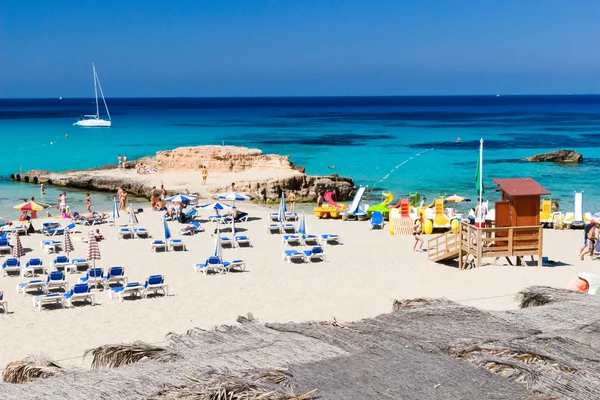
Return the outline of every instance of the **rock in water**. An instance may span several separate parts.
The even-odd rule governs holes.
[[[567,163],[577,163],[582,162],[583,158],[582,154],[574,150],[560,150],[551,152],[539,154],[526,158],[526,161],[533,162],[544,162]]]

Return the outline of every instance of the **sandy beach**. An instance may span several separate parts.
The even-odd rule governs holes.
[[[350,321],[389,312],[393,300],[421,297],[444,297],[466,305],[495,310],[516,308],[513,295],[529,285],[565,286],[581,272],[600,274],[600,264],[591,260],[580,261],[577,255],[582,241],[582,231],[544,231],[544,255],[568,265],[552,267],[517,267],[505,265],[486,265],[478,269],[461,271],[451,266],[428,262],[426,252],[412,252],[413,237],[392,237],[387,229],[370,231],[366,222],[316,219],[313,215],[306,214],[310,233],[339,233],[344,244],[326,246],[327,263],[291,264],[282,261],[284,247],[280,235],[266,233],[267,215],[272,209],[252,204],[242,204],[239,208],[258,218],[236,226],[252,239],[253,248],[224,249],[224,260],[243,258],[247,264],[246,272],[206,276],[193,270],[192,265],[203,260],[213,252],[215,223],[203,222],[206,231],[184,239],[189,251],[156,253],[150,251],[150,239],[117,239],[117,228],[105,225],[98,226],[106,239],[99,244],[102,257],[96,266],[124,265],[129,281],[144,281],[149,274],[165,273],[170,296],[120,302],[109,298],[107,291],[96,292],[96,305],[34,312],[31,295],[16,294],[15,285],[23,279],[13,276],[0,278],[0,290],[4,291],[11,312],[2,316],[0,366],[28,355],[42,352],[55,359],[81,366],[81,356],[86,349],[104,344],[139,340],[161,343],[169,332],[182,333],[194,327],[209,328],[218,324],[235,324],[236,317],[250,312],[262,322],[326,320]],[[23,246],[29,251],[21,261],[40,256],[48,267],[54,254],[44,254],[40,249],[41,233],[22,237]],[[140,226],[146,227],[154,238],[162,238],[161,213],[145,209],[138,217]],[[75,250],[71,255],[84,258],[87,245],[76,238],[85,237],[90,227],[78,226],[80,232],[73,234]],[[170,221],[171,231],[176,238],[182,225]],[[73,285],[82,274],[69,274],[68,281]],[[127,216],[122,215],[116,223],[126,223]],[[208,211],[200,211],[204,218],[212,214]],[[46,219],[35,220],[36,228]]]

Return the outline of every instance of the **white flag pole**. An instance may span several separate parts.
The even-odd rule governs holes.
[[[481,137],[480,142],[479,169],[480,167],[479,174],[479,185],[480,183],[479,192],[479,203],[477,219],[481,223],[482,214],[483,198],[483,140]]]

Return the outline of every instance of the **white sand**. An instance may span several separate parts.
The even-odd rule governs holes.
[[[69,361],[78,364],[85,349],[108,343],[135,341],[162,342],[168,332],[182,333],[193,327],[209,328],[216,324],[235,324],[236,317],[251,312],[262,321],[340,320],[346,322],[391,311],[392,300],[417,297],[444,297],[469,305],[490,309],[515,309],[514,294],[528,285],[545,285],[564,287],[581,271],[600,274],[600,262],[580,261],[577,256],[582,240],[582,231],[545,231],[544,241],[545,255],[570,265],[549,268],[498,266],[487,265],[475,270],[460,271],[454,268],[429,262],[425,253],[412,252],[413,237],[392,237],[386,228],[381,231],[369,231],[367,222],[346,222],[338,220],[319,220],[307,214],[310,233],[340,233],[344,245],[326,247],[328,263],[290,265],[282,261],[283,244],[279,235],[267,235],[266,228],[268,210],[260,206],[243,204],[240,208],[263,219],[238,225],[252,238],[254,248],[224,249],[224,259],[244,258],[247,263],[247,272],[205,276],[193,271],[192,264],[203,261],[214,250],[213,223],[203,223],[207,231],[185,239],[189,252],[151,253],[149,239],[118,240],[115,227],[101,225],[100,229],[108,239],[100,243],[102,257],[97,266],[123,265],[130,281],[143,281],[152,273],[165,273],[171,296],[122,302],[110,300],[106,291],[96,293],[97,305],[34,312],[31,295],[16,295],[15,286],[22,279],[15,277],[0,278],[0,286],[9,302],[9,314],[0,316],[0,366],[33,353],[43,352],[57,360],[74,359]],[[23,246],[34,250],[22,258],[23,263],[30,257],[42,257],[47,266],[55,256],[43,254],[39,246],[42,234],[22,237]],[[157,239],[162,237],[160,213],[146,211],[139,215],[140,225],[146,227]],[[87,244],[75,241],[75,251],[71,256],[85,256]],[[177,238],[180,225],[171,221],[171,231]],[[79,275],[68,275],[69,283],[77,282]],[[82,227],[83,232],[73,236],[84,236],[90,228]]]

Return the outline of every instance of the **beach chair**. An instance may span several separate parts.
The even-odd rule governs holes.
[[[24,225],[18,225],[20,226],[16,226],[12,227],[11,231],[19,233],[19,235],[23,236],[24,235],[28,235],[28,227]]]
[[[40,243],[40,247],[41,247],[47,255],[51,252],[56,253],[62,248],[62,242],[55,240],[42,240]]]
[[[301,236],[297,235],[283,235],[282,238],[282,243],[286,244],[288,246],[294,245],[298,246],[302,244],[302,240]]]
[[[10,273],[16,273],[21,274],[21,268],[20,261],[16,258],[14,258],[10,257],[12,258],[7,258],[3,264],[2,265],[2,276],[8,275]]]
[[[134,234],[139,238],[148,238],[150,237],[149,233],[147,229],[142,227],[138,227],[133,229]]]
[[[583,212],[583,192],[574,192],[574,212],[567,212],[563,222],[567,227],[572,228],[584,228],[585,224],[589,223],[592,217],[591,214]]]
[[[134,234],[135,236],[133,229],[132,229],[128,227],[120,227],[118,231],[119,239],[121,239],[130,238],[130,239],[134,238]]]
[[[64,308],[64,300],[63,294],[57,293],[51,293],[53,294],[48,294],[40,296],[33,297],[33,305],[35,310],[40,311],[44,306],[51,305],[59,305]]]
[[[288,262],[290,264],[295,261],[300,261],[305,263],[307,262],[307,258],[305,253],[294,249],[290,250],[285,250],[283,254],[283,260]]]
[[[332,244],[342,244],[341,242],[341,238],[336,234],[322,234],[318,237],[321,245],[327,244],[331,245]]]
[[[168,286],[165,282],[165,276],[159,274],[149,276],[144,284],[143,296],[146,297],[150,294],[158,294],[160,291],[164,296],[168,296]]]
[[[238,235],[234,236],[234,241],[237,247],[252,247],[252,245],[249,237],[245,235]]]
[[[44,222],[41,228],[41,232],[42,234],[47,236],[51,236],[55,235],[57,230],[61,228],[59,223],[55,222]]]
[[[60,255],[55,257],[55,258],[52,262],[52,269],[55,270],[63,270],[66,266],[71,264],[71,263],[68,257],[63,255]]]
[[[206,275],[210,272],[217,272],[221,274],[226,272],[225,266],[220,258],[216,256],[208,257],[205,263],[194,264],[194,272],[201,272]]]
[[[305,250],[303,251],[308,261],[312,261],[319,260],[323,262],[327,261],[326,260],[326,257],[322,246],[316,246],[311,249]]]
[[[95,267],[97,268],[92,268],[88,269],[87,274],[83,277],[79,278],[79,283],[86,283],[87,285],[96,287],[100,286],[105,287],[106,280],[104,277],[103,269],[99,267]]]
[[[301,238],[304,244],[307,245],[319,245],[319,238],[317,235],[311,234],[304,234],[306,235],[301,235]]]
[[[278,233],[278,234],[282,232],[282,228],[281,224],[277,223],[271,223],[267,225],[267,233],[273,234]]]
[[[21,276],[24,277],[28,275],[29,273],[33,277],[35,277],[37,271],[41,271],[42,275],[43,274],[45,273],[45,269],[44,269],[42,260],[39,258],[30,258],[28,262],[26,263],[24,268],[21,269]]]
[[[294,212],[286,212],[285,215],[285,219],[288,221],[298,221],[299,218],[298,213]]]
[[[196,216],[197,216],[198,212],[196,208],[194,207],[193,207],[184,214],[187,222],[187,220],[189,220],[193,221]]]
[[[123,286],[110,288],[109,291],[109,298],[113,298],[116,295],[120,302],[123,302],[126,297],[143,297],[144,290],[144,286],[138,282],[129,282]]]
[[[89,262],[84,258],[71,258],[70,260],[70,264],[75,266],[76,271],[82,270],[86,270],[89,266]]]
[[[12,252],[12,248],[10,247],[9,242],[7,239],[0,239],[0,253],[4,253],[5,252],[10,253]]]
[[[2,291],[0,291],[0,306],[5,314],[8,313],[8,309],[7,300],[4,299],[4,292]]]
[[[373,229],[377,228],[379,229],[383,229],[384,224],[384,220],[383,213],[377,211],[372,212],[369,228],[369,229]]]
[[[246,265],[245,261],[240,259],[237,259],[230,262],[226,263],[227,265],[225,267],[227,271],[227,272],[236,271],[241,272],[245,271],[245,265]]]
[[[270,213],[269,214],[269,221],[274,222],[279,222],[279,213],[277,212],[272,212]]]
[[[105,276],[104,275],[105,283],[106,287],[110,287],[111,284],[117,284],[124,285],[127,283],[127,279],[125,275],[125,269],[121,266],[114,266],[109,268]]]
[[[168,240],[168,248],[174,251],[178,249],[178,250],[183,251],[187,251],[186,246],[182,239],[173,239],[173,238]]]
[[[190,229],[181,229],[180,232],[181,235],[194,235],[194,234],[199,232],[203,232],[204,230],[201,226],[200,222],[196,221],[193,221],[188,224],[188,228],[192,228]]]
[[[214,216],[209,216],[208,219],[210,221],[220,223],[226,223],[227,217],[225,216],[216,215]]]
[[[292,223],[283,223],[282,226],[283,232],[290,234],[292,234],[296,233],[296,226]]]
[[[64,271],[51,271],[47,278],[45,285],[46,287],[46,294],[52,290],[58,290],[62,289],[66,292],[68,292],[68,283],[66,280]]]
[[[28,281],[19,283],[16,286],[17,294],[23,294],[24,297],[26,293],[33,292],[41,292],[45,294],[47,293],[46,284],[43,280],[39,279],[36,279]]]
[[[68,307],[72,307],[74,302],[84,302],[89,301],[93,306],[95,303],[95,295],[91,291],[91,289],[89,285],[85,283],[80,283],[74,285],[69,292],[64,295],[65,300]]]
[[[163,251],[167,251],[167,243],[163,240],[153,240],[151,244],[151,251],[158,251],[158,249],[162,249]]]

